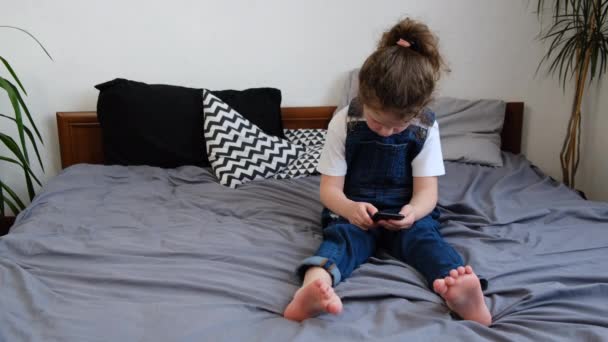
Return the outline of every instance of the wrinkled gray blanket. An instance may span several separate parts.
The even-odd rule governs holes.
[[[87,165],[72,166],[53,179],[21,215],[10,233],[0,239],[0,341],[222,341],[413,340],[572,341],[608,341],[608,204],[586,201],[536,170],[523,157],[503,154],[505,168],[494,168],[446,162],[447,175],[440,179],[440,204],[444,237],[491,283],[484,294],[495,321],[491,328],[452,318],[440,297],[429,290],[422,277],[409,266],[379,254],[336,288],[345,305],[342,316],[323,315],[300,324],[282,319],[281,313],[299,284],[292,272],[299,261],[315,251],[321,240],[317,177],[284,181],[270,180],[251,183],[234,190],[222,187],[207,169],[188,167],[173,169]]]

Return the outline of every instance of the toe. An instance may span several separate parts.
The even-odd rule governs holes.
[[[320,290],[324,292],[328,290],[329,286],[328,284],[324,282],[320,279],[319,278],[316,282],[317,287],[318,286]]]
[[[452,278],[458,278],[459,274],[459,272],[458,271],[454,269],[455,270],[451,270],[449,273]]]
[[[435,292],[441,295],[445,293],[447,291],[447,287],[444,279],[436,279],[433,284],[433,288]]]
[[[473,270],[471,266],[467,265],[465,268],[465,272],[468,274],[472,274],[473,272]]]
[[[329,303],[328,303],[326,307],[326,311],[331,314],[337,315],[341,313],[342,309],[342,307],[338,301],[333,301]]]
[[[451,286],[455,284],[455,279],[449,276],[447,277],[445,277],[445,282],[447,286]]]
[[[464,267],[462,266],[461,266],[457,268],[457,270],[459,274],[460,275],[464,275],[466,271]]]

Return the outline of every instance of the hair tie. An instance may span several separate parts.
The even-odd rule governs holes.
[[[410,42],[401,38],[395,43],[398,45],[407,48],[409,48],[413,45]]]

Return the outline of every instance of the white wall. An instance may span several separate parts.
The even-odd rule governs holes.
[[[510,1],[504,0],[417,1],[411,0],[358,1],[348,0],[321,1],[269,0],[194,1],[124,0],[89,1],[67,0],[44,1],[24,0],[16,1],[0,0],[0,24],[20,26],[35,34],[51,52],[54,62],[49,61],[29,38],[15,31],[0,29],[1,53],[11,61],[28,90],[27,104],[36,117],[45,139],[46,178],[54,176],[60,167],[55,118],[56,111],[95,110],[97,93],[93,85],[119,76],[152,83],[165,83],[216,89],[273,86],[283,90],[283,105],[324,105],[337,103],[344,76],[349,69],[359,66],[372,49],[381,32],[405,14],[423,20],[440,36],[443,50],[453,71],[441,83],[440,94],[470,98],[499,98],[526,102],[524,151],[530,160],[554,177],[560,177],[558,154],[570,106],[570,95],[565,97],[555,80],[534,75],[544,48],[535,39],[539,25],[529,0]],[[0,110],[8,111],[7,99],[0,97]],[[2,163],[2,174],[11,173],[11,169]],[[22,178],[12,175],[15,183]],[[0,120],[3,130],[7,123]]]
[[[592,199],[608,201],[608,101],[608,82],[604,81],[599,83],[595,82],[591,83],[583,107],[583,117],[582,125],[583,137],[581,140],[581,164],[577,179],[577,186],[584,190],[587,196]]]

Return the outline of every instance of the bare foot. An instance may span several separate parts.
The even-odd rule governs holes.
[[[462,267],[462,266],[450,271],[450,275],[442,279],[438,279],[434,281],[433,286],[434,290],[445,300],[449,308],[455,312],[461,317],[466,320],[473,320],[488,327],[492,322],[492,317],[485,303],[484,298],[479,279],[474,273],[470,266]]]
[[[327,312],[336,315],[342,312],[342,302],[331,286],[320,279],[318,279],[301,288],[295,293],[294,297],[287,307],[284,312],[284,317],[290,320],[299,322],[317,315],[323,312]]]

